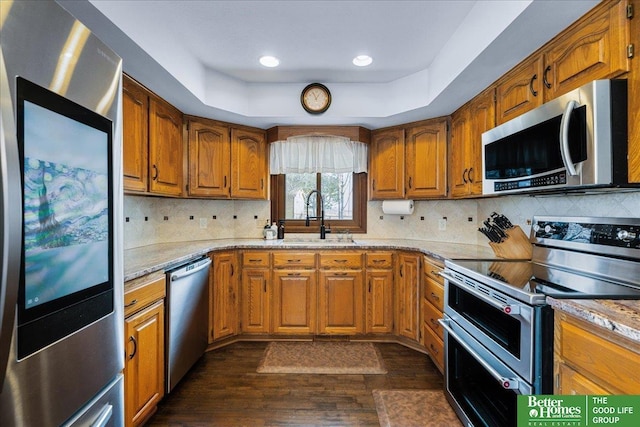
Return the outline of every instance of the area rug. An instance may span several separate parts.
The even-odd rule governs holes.
[[[381,427],[449,427],[462,426],[454,411],[449,404],[441,390],[373,390],[373,395]]]
[[[378,350],[372,343],[350,342],[315,341],[311,342],[271,342],[266,349],[257,371],[259,373],[297,373],[320,374],[386,374],[387,371]]]

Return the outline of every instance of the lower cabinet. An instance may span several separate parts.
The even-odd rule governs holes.
[[[640,372],[638,368],[640,359],[640,345],[606,329],[587,322],[562,312],[556,311],[555,318],[554,375],[555,373],[554,394],[600,395],[609,394],[619,394],[636,395],[640,394]]]
[[[239,316],[238,311],[238,280],[239,270],[237,266],[236,251],[225,251],[215,253],[211,256],[213,264],[210,274],[209,292],[210,300],[209,342],[234,335],[238,332]]]
[[[419,316],[418,297],[420,274],[420,255],[415,253],[406,253],[402,252],[398,254],[397,261],[398,265],[396,279],[396,316],[397,322],[396,329],[396,333],[417,342],[419,334]]]
[[[314,334],[316,330],[317,282],[315,270],[294,270],[285,269],[273,271],[273,332],[288,334]]]
[[[124,322],[125,338],[125,422],[128,427],[142,425],[156,410],[156,406],[164,395],[165,385],[164,305],[165,287],[165,276],[161,272],[130,281],[125,284],[125,318]]]
[[[331,252],[319,254],[319,283],[318,306],[319,315],[318,334],[341,334],[352,335],[364,332],[364,303],[362,257],[362,252]]]
[[[269,304],[270,300],[269,296],[271,291],[270,276],[270,256],[269,252],[247,251],[242,254],[241,291],[241,332],[250,334],[255,333],[270,333],[270,308]]]
[[[443,316],[444,304],[444,279],[438,274],[444,269],[433,260],[425,256],[424,260],[421,310],[422,326],[421,343],[427,350],[431,359],[441,372],[444,372],[444,333],[439,321]]]
[[[394,315],[393,304],[394,300],[393,293],[394,287],[393,256],[393,252],[371,252],[365,254],[365,264],[366,268],[365,281],[366,290],[365,319],[365,333],[377,333],[388,334],[393,332],[394,322]]]

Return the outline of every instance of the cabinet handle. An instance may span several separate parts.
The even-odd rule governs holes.
[[[231,270],[230,275],[233,276],[234,276],[234,266],[233,264],[230,266]]]
[[[223,181],[223,188],[226,188],[227,186],[227,177],[225,174]]]
[[[261,178],[261,189],[264,189],[264,180],[265,179]]]
[[[385,261],[386,260],[379,259],[375,259],[371,261],[374,261],[372,262],[377,264],[381,263],[384,263]]]
[[[334,262],[337,263],[345,263],[349,260],[343,259],[334,259]]]
[[[302,274],[300,273],[287,273],[288,276],[299,276]]]
[[[462,175],[463,175],[463,181],[466,185],[468,182],[466,176],[468,170],[469,169],[465,168]]]
[[[468,181],[471,183],[475,182],[474,181],[472,175],[473,169],[475,168],[471,167],[473,168],[470,168],[467,175],[468,177]]]
[[[137,299],[135,299],[130,302],[130,303],[125,305],[124,307],[126,308],[130,307],[138,303]]]
[[[345,272],[341,272],[343,273],[334,273],[335,276],[346,276],[349,274]]]
[[[440,297],[433,292],[431,292],[431,297],[436,300],[439,301],[440,299]]]
[[[260,259],[249,259],[249,262],[259,262],[262,260]]]
[[[297,263],[301,262],[301,259],[288,259],[287,262],[293,263]]]
[[[267,290],[267,282],[265,279],[264,284],[264,291],[266,294]]]
[[[371,281],[373,280],[369,279],[368,284],[368,292],[371,293],[372,285]]]
[[[434,271],[436,270],[431,270],[431,274],[434,276],[438,276],[438,272]]]
[[[400,265],[400,269],[399,271],[400,277],[403,277],[403,264]]]
[[[137,352],[137,342],[134,336],[130,336],[129,338],[129,342],[132,342],[134,346],[133,349],[132,353],[128,355],[129,360],[130,360],[134,357]]]
[[[372,181],[372,188],[375,192],[376,188],[376,182],[374,178]]]
[[[432,351],[433,351],[435,355],[439,354],[439,351],[432,345],[434,344],[430,344],[429,346]]]
[[[152,165],[152,167],[154,171],[154,177],[153,175],[152,180],[157,180],[158,176],[158,169],[156,165],[154,165],[156,164]]]
[[[436,319],[430,318],[430,322],[433,326],[434,329],[437,329],[439,327],[439,323],[435,320]]]
[[[535,90],[533,86],[534,81],[537,79],[537,74],[534,74],[531,79],[529,85],[530,92],[531,92],[534,97],[538,95],[538,91]]]
[[[409,189],[412,189],[412,177],[409,177],[408,181],[408,185]]]
[[[551,66],[550,65],[546,67],[546,68],[543,75],[543,82],[546,88],[550,89],[552,85],[549,82],[547,78],[547,75],[550,70],[551,70]]]

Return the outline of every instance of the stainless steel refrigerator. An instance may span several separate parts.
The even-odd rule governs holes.
[[[1,260],[0,307],[0,426],[48,426],[71,425],[119,426],[124,424],[123,384],[124,352],[122,304],[123,293],[121,147],[122,124],[121,89],[122,60],[85,26],[52,0],[37,1],[1,0],[0,5],[0,184]]]

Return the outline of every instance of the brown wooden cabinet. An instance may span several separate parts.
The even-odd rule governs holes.
[[[637,37],[634,45],[636,50],[635,57],[630,60],[630,72],[628,75],[628,134],[629,138],[628,147],[628,174],[630,183],[640,184],[640,62],[637,51],[640,47]],[[640,5],[637,1],[633,2],[628,2],[635,5],[636,10],[635,15],[629,22],[630,30],[630,34],[640,34],[640,18],[637,9]]]
[[[556,311],[555,320],[554,355],[554,371],[555,377],[554,394],[640,394],[640,344],[611,331],[563,312]]]
[[[188,124],[189,137],[188,146],[188,162],[189,168],[188,194],[194,196],[227,198],[230,194],[230,171],[231,167],[230,162],[231,149],[229,128],[204,119],[189,119]]]
[[[421,325],[422,329],[421,342],[428,352],[430,357],[441,372],[444,372],[444,341],[443,330],[438,320],[443,317],[444,303],[444,280],[439,274],[443,268],[441,264],[430,258],[425,256],[423,259],[423,277],[421,311]]]
[[[265,132],[256,130],[240,129],[235,128],[231,130],[231,194],[232,198],[244,199],[260,199],[265,200],[268,198],[267,183],[267,158],[268,160]]]
[[[267,146],[264,131],[244,128],[232,128],[230,125],[212,120],[195,117],[188,117],[188,124],[189,131],[188,158],[189,179],[188,192],[190,196],[218,198],[245,199],[255,199],[266,200],[268,196],[267,185]]]
[[[418,292],[419,294],[420,268],[420,255],[416,253],[400,252],[397,256],[397,273],[395,281],[396,285],[396,333],[412,340],[418,342],[419,321]]]
[[[365,310],[366,310],[365,323],[365,333],[392,333],[394,324],[393,319],[393,304],[394,300],[393,293],[394,287],[393,256],[393,252],[367,252],[365,255],[366,274],[365,279],[365,286],[367,286]]]
[[[179,196],[183,195],[183,156],[182,113],[125,75],[123,81],[123,155],[124,187],[125,191],[157,194],[162,195]]]
[[[404,129],[387,129],[373,132],[370,150],[370,167],[369,171],[370,195],[370,199],[374,200],[391,199],[400,199],[404,198],[404,178],[405,174],[404,151]]]
[[[283,251],[274,253],[272,259],[273,263],[272,278],[273,289],[272,302],[272,312],[273,332],[285,334],[314,334],[317,329],[317,278],[315,258],[315,252],[303,252]]]
[[[411,199],[424,199],[445,197],[447,192],[447,120],[439,118],[427,121],[410,124],[402,128],[390,128],[372,132],[372,142],[370,148],[370,168],[369,172],[370,192],[370,199],[375,200],[413,198]]]
[[[607,1],[601,3],[509,72],[499,79],[496,88],[496,123],[501,124],[548,101],[583,85],[593,80],[617,77],[629,71],[629,60],[627,56],[627,47],[629,43],[629,35],[627,23],[626,1]]]
[[[271,274],[270,267],[270,253],[261,251],[244,251],[242,255],[241,290],[242,298],[241,333],[270,333],[270,298],[269,298],[271,286],[270,278]]]
[[[210,311],[210,324],[209,326],[210,332],[209,336],[210,342],[237,334],[239,321],[238,308],[238,280],[239,270],[237,266],[236,251],[224,251],[211,254],[213,265],[210,274]]]
[[[124,322],[125,338],[125,426],[141,426],[156,410],[156,406],[164,395],[165,380],[164,371],[164,312],[165,278],[163,272],[158,272],[125,283],[125,318]]]
[[[406,173],[405,181],[406,197],[412,199],[434,198],[447,196],[447,120],[434,123],[406,128],[405,145]]]
[[[319,255],[318,327],[318,334],[356,334],[364,332],[364,304],[362,252],[343,252],[331,251]]]
[[[456,198],[482,195],[482,134],[495,126],[495,89],[491,87],[477,96],[458,110],[452,115],[450,167],[451,195]]]

